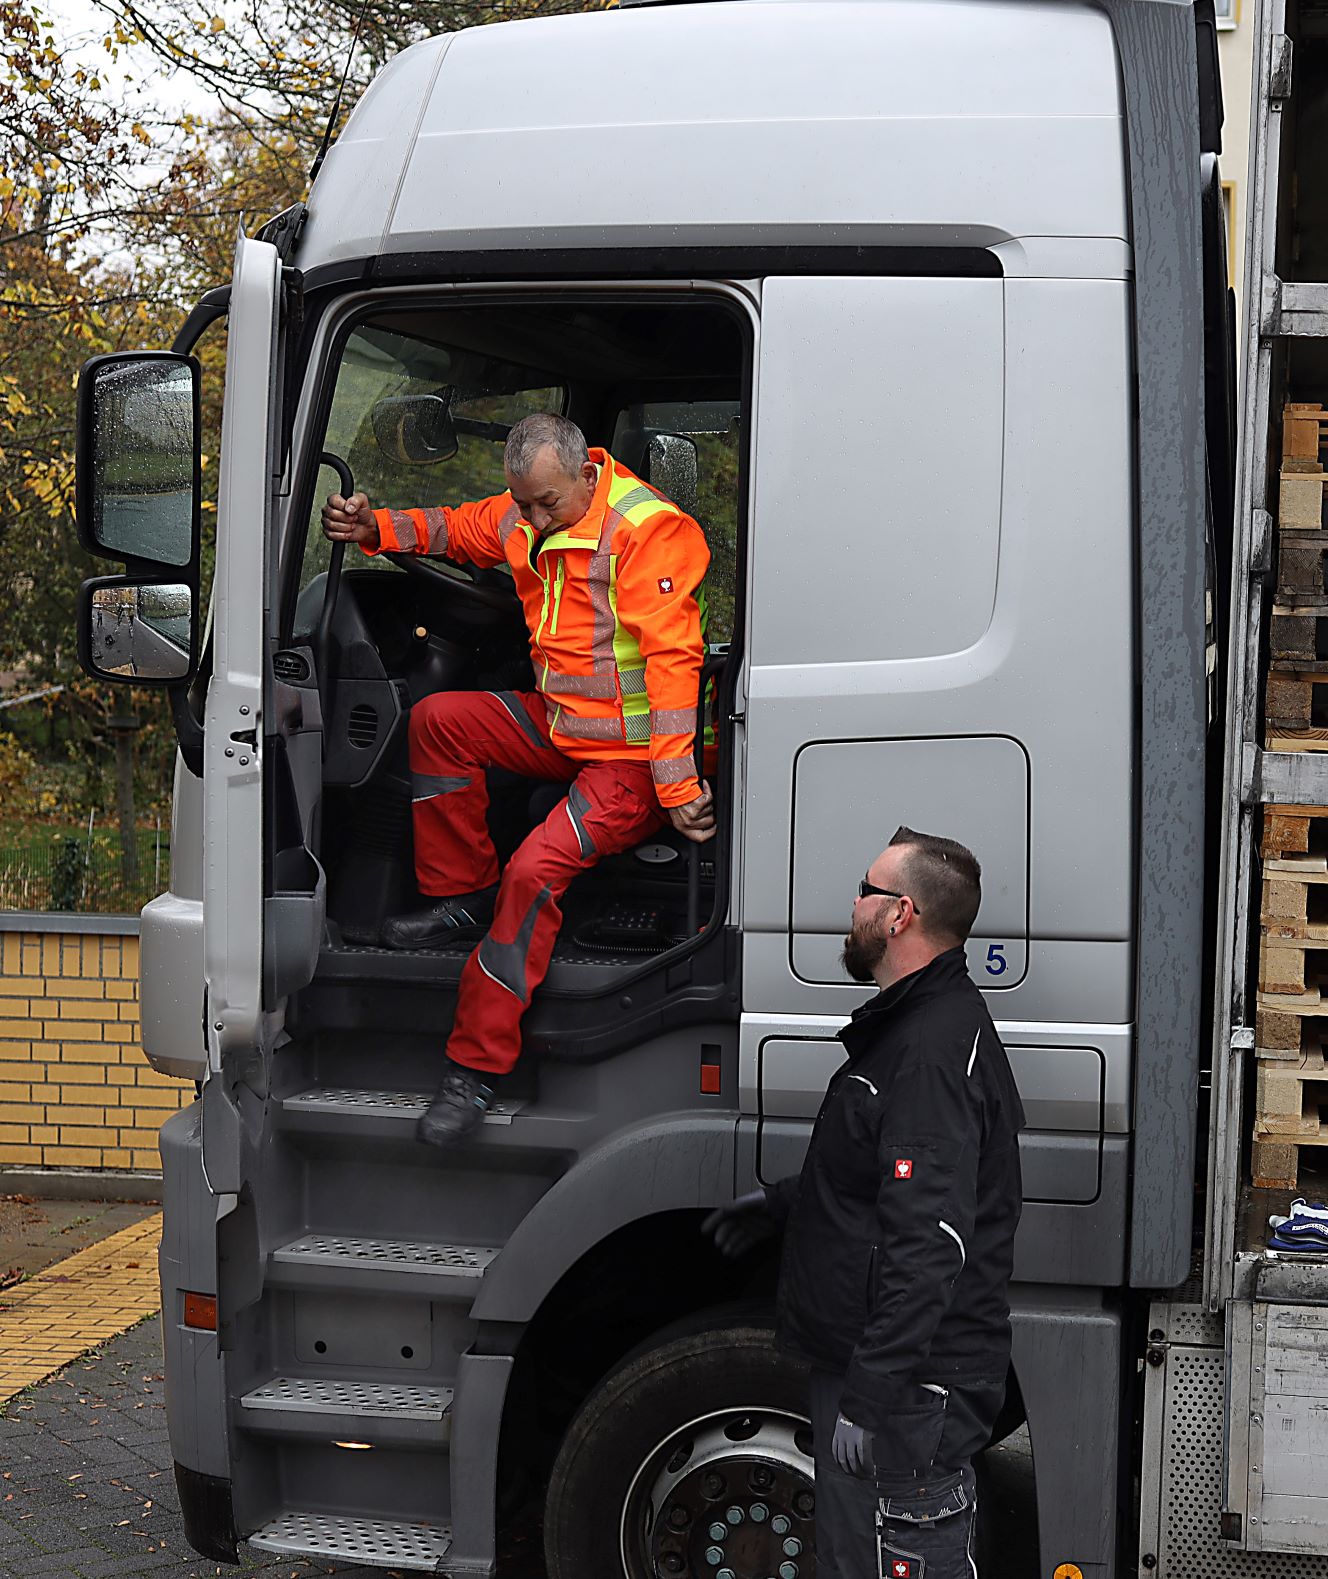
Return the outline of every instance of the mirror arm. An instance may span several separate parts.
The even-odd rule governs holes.
[[[183,355],[189,354],[206,329],[220,318],[228,314],[232,288],[229,283],[207,291],[191,310],[178,332],[171,346],[173,352]]]
[[[197,715],[190,699],[190,683],[170,684],[168,693],[179,752],[188,771],[197,778],[202,778],[204,763],[204,727]]]

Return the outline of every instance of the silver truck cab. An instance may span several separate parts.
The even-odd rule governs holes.
[[[901,822],[963,839],[984,864],[984,899],[968,955],[1009,1048],[1028,1114],[1009,1421],[1026,1414],[1034,1448],[1043,1571],[1114,1572],[1122,1463],[1142,1290],[1179,1284],[1191,1260],[1203,911],[1214,537],[1229,529],[1230,458],[1205,428],[1205,392],[1227,318],[1199,263],[1223,247],[1214,212],[1215,86],[1203,13],[1170,0],[731,0],[522,21],[424,41],[389,64],[356,107],[303,205],[237,247],[229,333],[212,623],[186,687],[173,672],[181,731],[171,889],[143,913],[144,1052],[157,1067],[200,1082],[200,1100],[165,1126],[162,1273],[172,1442],[191,1541],[233,1561],[238,1537],[261,1547],[464,1575],[492,1574],[501,1515],[519,1488],[541,1485],[550,1575],[700,1573],[716,1496],[769,1517],[729,1570],[762,1579],[791,1539],[812,1574],[813,1471],[797,1368],[768,1345],[774,1256],[722,1265],[696,1228],[716,1203],[797,1169],[858,988],[837,960],[857,877]],[[712,547],[708,720],[717,730],[720,833],[698,865],[666,838],[604,864],[572,890],[552,967],[526,1021],[526,1056],[475,1145],[441,1156],[412,1138],[438,1066],[466,947],[410,955],[377,947],[381,918],[412,895],[405,717],[431,690],[528,685],[520,613],[499,574],[331,557],[316,516],[346,470],[379,504],[451,504],[501,489],[501,440],[519,415],[552,406],[699,517]],[[493,777],[494,833],[508,848],[540,813],[528,783]],[[153,558],[120,550],[132,579],[152,580]]]

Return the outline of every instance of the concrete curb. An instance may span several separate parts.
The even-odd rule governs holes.
[[[24,1169],[0,1167],[0,1194],[17,1194],[52,1200],[119,1201],[159,1204],[162,1198],[162,1177],[160,1173],[121,1173],[112,1171],[53,1168]]]

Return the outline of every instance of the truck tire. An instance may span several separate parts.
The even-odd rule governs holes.
[[[793,1564],[800,1579],[815,1579],[813,1470],[805,1368],[775,1350],[768,1326],[737,1325],[684,1334],[629,1357],[589,1397],[569,1426],[552,1471],[545,1507],[544,1534],[548,1579],[655,1579],[667,1575],[728,1574],[734,1579],[763,1579]]]

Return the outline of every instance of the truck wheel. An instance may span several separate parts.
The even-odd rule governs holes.
[[[813,1461],[804,1369],[777,1352],[768,1327],[736,1326],[688,1334],[631,1357],[595,1389],[569,1427],[554,1466],[545,1507],[545,1548],[548,1579],[657,1579],[707,1574],[719,1579],[815,1579]]]

